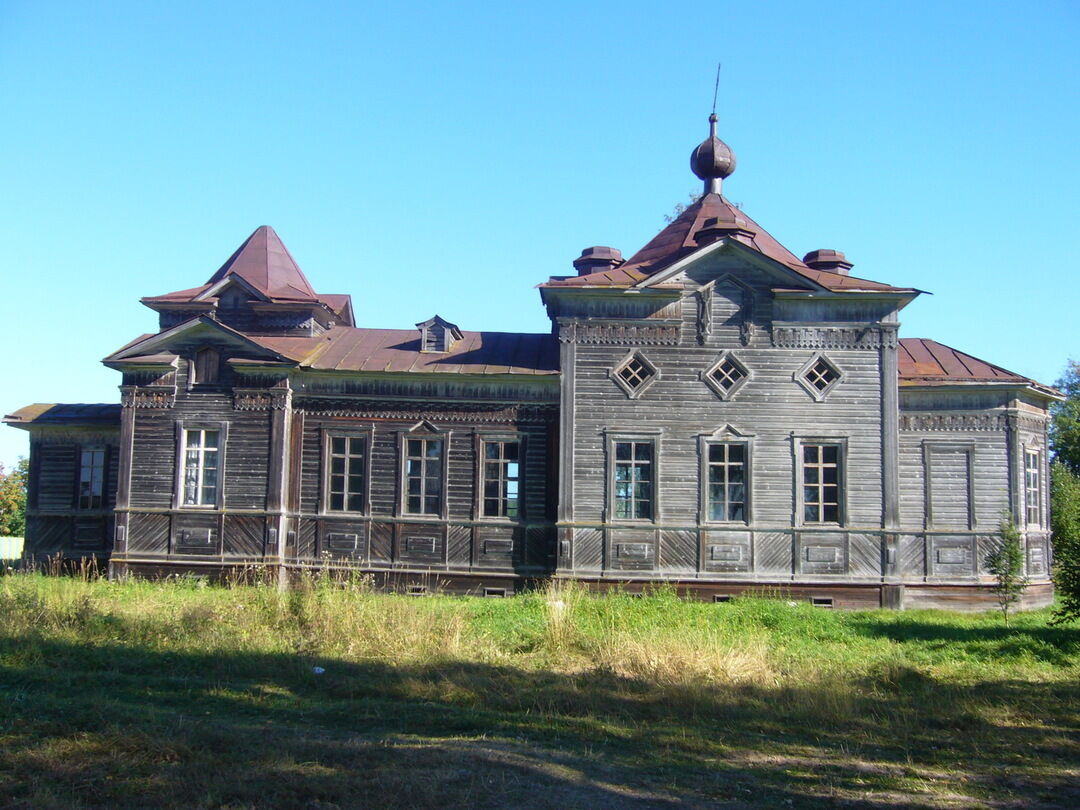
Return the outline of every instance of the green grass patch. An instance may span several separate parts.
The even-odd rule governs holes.
[[[1006,630],[998,614],[963,615],[934,611],[844,613],[776,600],[740,599],[719,605],[684,601],[666,589],[641,599],[618,593],[594,597],[575,587],[557,587],[504,600],[375,594],[364,580],[311,579],[285,594],[269,586],[216,587],[194,579],[124,582],[21,574],[0,577],[0,806],[33,808],[475,807],[857,806],[1080,806],[1080,629],[1048,626],[1048,611],[1017,615]]]

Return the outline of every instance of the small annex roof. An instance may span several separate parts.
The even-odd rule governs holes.
[[[1054,398],[1062,397],[1059,391],[1053,388],[929,339],[915,338],[902,338],[899,342],[898,362],[899,382],[902,386],[944,385],[972,383],[995,383],[1026,386]]]
[[[555,375],[559,373],[558,347],[556,339],[549,333],[540,334],[461,331],[461,336],[448,351],[438,353],[422,352],[420,336],[416,330],[375,329],[338,326],[319,337],[288,337],[254,336],[249,338],[269,350],[291,359],[303,368],[319,371],[413,373]]]
[[[541,287],[630,287],[636,285],[707,245],[697,240],[696,235],[705,228],[709,219],[737,223],[739,229],[747,235],[748,247],[782,265],[809,282],[809,286],[837,292],[852,291],[913,292],[907,288],[901,288],[848,275],[811,268],[781,244],[764,229],[719,193],[711,192],[702,195],[642,248],[618,267],[574,277],[552,279]]]
[[[2,421],[11,426],[26,428],[30,426],[52,425],[59,426],[82,426],[119,425],[121,410],[120,404],[76,404],[36,403],[19,409],[10,414],[4,416]]]

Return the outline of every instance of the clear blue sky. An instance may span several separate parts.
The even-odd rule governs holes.
[[[138,298],[201,284],[258,224],[274,226],[319,292],[352,294],[360,325],[406,328],[436,312],[468,329],[545,331],[548,327],[534,284],[569,269],[582,247],[607,243],[630,254],[661,228],[664,215],[699,186],[687,167],[689,151],[705,136],[716,62],[723,61],[719,132],[738,154],[738,168],[724,192],[795,253],[829,247],[846,252],[860,276],[931,291],[904,310],[902,335],[933,338],[1044,382],[1055,380],[1069,356],[1080,357],[1077,293],[1080,168],[1080,3],[1070,0],[1031,2],[719,2],[674,6],[657,3],[101,3],[0,0],[0,269],[3,281],[0,317],[6,329],[0,408],[5,413],[32,402],[117,401],[119,377],[98,360],[157,323]],[[25,433],[0,427],[0,463],[26,452]]]

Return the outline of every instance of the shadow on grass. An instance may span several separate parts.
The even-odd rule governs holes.
[[[664,687],[603,672],[568,674],[456,661],[406,666],[277,655],[161,652],[130,646],[79,645],[35,638],[0,639],[0,747],[0,805],[15,807],[446,807],[823,806],[842,801],[856,807],[989,801],[1051,807],[1080,805],[1074,770],[1080,758],[1080,683],[992,681],[967,686],[942,682],[901,666],[874,672],[862,682],[819,682],[791,688],[761,685]]]
[[[975,624],[947,623],[921,619],[916,616],[883,617],[879,614],[867,613],[859,616],[850,625],[858,632],[870,637],[885,638],[898,643],[920,642],[935,647],[946,647],[966,657],[990,660],[1002,657],[1013,658],[1025,656],[1060,667],[1070,666],[1080,655],[1080,626],[1024,626],[1022,617],[1010,627]]]

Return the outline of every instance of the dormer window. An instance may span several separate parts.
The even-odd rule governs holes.
[[[214,384],[219,381],[220,355],[218,351],[209,347],[205,347],[196,352],[192,366],[192,383],[196,385]]]
[[[446,321],[436,314],[434,317],[426,321],[416,324],[420,332],[420,346],[422,352],[437,353],[443,353],[451,351],[456,341],[462,340],[462,334],[456,325]]]

